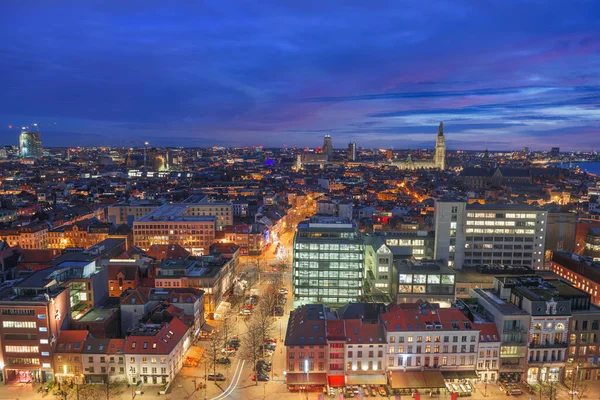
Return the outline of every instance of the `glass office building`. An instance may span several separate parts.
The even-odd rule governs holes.
[[[293,278],[294,306],[310,303],[323,303],[333,306],[345,304],[352,301],[358,301],[363,296],[364,274],[364,243],[355,223],[345,219],[321,217],[314,217],[300,223],[294,239]]]

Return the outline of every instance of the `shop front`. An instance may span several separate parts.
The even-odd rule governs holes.
[[[389,385],[394,394],[406,395],[421,394],[438,394],[446,388],[443,376],[440,371],[405,371],[391,371],[388,373],[389,381]]]
[[[328,382],[326,373],[292,373],[288,372],[286,375],[286,382],[287,386],[290,391],[294,391],[321,392],[327,386]]]
[[[346,385],[370,385],[372,384],[377,385],[387,385],[387,379],[385,375],[381,374],[354,374],[352,375],[346,375]]]
[[[523,372],[520,372],[512,371],[510,372],[500,372],[498,377],[498,381],[500,382],[509,383],[518,383],[522,381],[522,378]]]
[[[333,388],[344,387],[345,385],[345,375],[328,375],[327,379],[328,381],[328,386]]]
[[[6,381],[11,382],[20,382],[25,383],[37,381],[40,377],[40,370],[26,370],[10,369],[6,369]]]
[[[556,382],[561,381],[562,367],[554,366],[538,366],[528,368],[527,373],[527,383],[531,384],[552,382]]]

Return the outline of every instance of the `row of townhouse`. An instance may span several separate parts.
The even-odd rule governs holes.
[[[290,391],[307,387],[318,390],[326,386],[337,387],[349,384],[388,384],[394,389],[407,389],[428,388],[434,390],[445,388],[446,383],[474,379],[493,381],[497,380],[500,357],[500,339],[495,324],[473,322],[458,308],[439,308],[437,304],[419,302],[399,304],[380,305],[379,310],[368,317],[361,313],[334,314],[323,305],[312,304],[301,306],[291,313],[285,340],[287,361],[286,382]]]
[[[56,342],[53,354],[54,362],[54,377],[58,383],[83,383],[126,382],[132,384],[140,383],[151,385],[161,385],[173,380],[183,365],[184,355],[190,345],[189,326],[176,317],[167,322],[138,324],[125,339],[94,339],[88,331],[64,330]]]

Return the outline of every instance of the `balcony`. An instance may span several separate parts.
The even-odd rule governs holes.
[[[542,357],[540,360],[533,358],[528,359],[528,364],[546,364],[555,363],[564,364],[564,360],[562,360],[558,357]]]
[[[522,327],[512,327],[508,328],[503,328],[503,333],[526,333],[525,329]]]
[[[568,342],[564,341],[566,342],[543,343],[531,342],[529,344],[529,348],[535,349],[536,348],[567,348],[568,346]]]

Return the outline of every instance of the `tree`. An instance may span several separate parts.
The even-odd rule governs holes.
[[[111,363],[105,363],[105,367],[104,382],[102,386],[102,393],[103,397],[107,400],[120,399],[124,391],[124,386],[126,382],[120,377],[115,375],[114,367],[110,367],[115,362]]]
[[[573,396],[580,400],[585,397],[588,393],[590,388],[587,383],[578,379],[574,379],[569,382],[565,382],[570,396]]]
[[[219,330],[215,330],[212,335],[210,339],[207,343],[205,354],[205,361],[209,367],[213,369],[213,374],[216,375],[217,360],[222,357],[223,339],[223,333]],[[215,385],[217,382],[215,379]]]
[[[248,321],[244,321],[247,329],[247,331],[243,338],[244,340],[240,351],[241,357],[252,364],[255,371],[257,363],[261,356],[260,346],[264,343],[264,338],[262,328],[260,324],[260,320],[253,315]],[[258,381],[255,382],[258,386]]]
[[[269,337],[273,329],[274,324],[273,311],[274,308],[277,303],[278,293],[273,286],[269,286],[261,298],[252,316],[252,319],[256,320],[259,331],[263,342]]]

